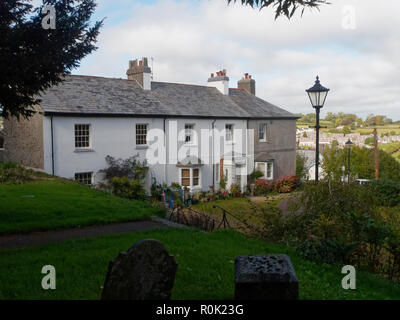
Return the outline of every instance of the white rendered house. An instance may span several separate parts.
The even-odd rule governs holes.
[[[208,190],[210,186],[217,188],[222,177],[226,177],[228,186],[235,183],[245,190],[249,175],[255,168],[265,168],[265,179],[275,179],[283,175],[292,175],[295,167],[295,124],[296,116],[265,101],[256,97],[254,80],[242,79],[243,87],[230,89],[226,71],[220,71],[208,79],[208,86],[202,86],[151,81],[151,71],[145,58],[139,61],[130,61],[127,73],[128,79],[121,79],[86,76],[66,76],[60,85],[52,87],[42,95],[38,113],[29,120],[10,119],[4,122],[5,142],[4,160],[19,162],[27,166],[42,169],[48,173],[67,178],[75,179],[88,184],[96,184],[104,177],[98,172],[106,167],[106,155],[125,159],[135,155],[148,162],[149,170],[145,183],[148,189],[153,182],[170,184],[176,182],[193,190]],[[274,146],[271,150],[260,148],[260,144]]]

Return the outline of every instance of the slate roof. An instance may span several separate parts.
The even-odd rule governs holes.
[[[159,82],[152,82],[152,89],[148,91],[144,90],[134,81],[122,79],[108,78],[89,76],[81,76],[67,75],[62,83],[57,86],[53,86],[40,96],[41,106],[46,114],[72,115],[83,116],[140,116],[165,117],[225,118],[249,119],[254,118],[283,118],[298,119],[295,115],[271,104],[241,89],[229,89],[229,95],[223,95],[215,87]]]

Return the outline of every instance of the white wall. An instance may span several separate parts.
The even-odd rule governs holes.
[[[148,124],[149,130],[156,129],[162,133],[164,126],[164,118],[134,118],[122,117],[118,118],[96,117],[65,117],[53,116],[54,174],[60,176],[73,179],[76,172],[93,172],[95,183],[99,182],[101,175],[97,172],[106,167],[105,157],[109,155],[115,158],[127,158],[138,154],[141,160],[147,159],[151,161],[157,157],[163,160],[161,164],[150,165],[150,174],[147,181],[147,186],[151,184],[151,176],[155,177],[157,183],[164,183],[179,182],[179,171],[176,166],[176,162],[185,158],[186,154],[200,156],[206,164],[201,167],[201,182],[203,190],[208,190],[209,185],[213,185],[213,163],[218,163],[220,158],[233,150],[235,154],[242,154],[246,157],[248,145],[246,139],[246,120],[225,120],[219,119],[215,121],[215,127],[222,135],[218,146],[218,134],[214,134],[214,162],[212,158],[212,133],[210,136],[208,148],[200,139],[203,129],[211,130],[213,119],[166,119],[165,124],[167,147],[167,153],[158,153],[152,158],[152,149],[146,149],[136,146],[135,124]],[[91,124],[91,151],[77,152],[75,149],[74,124]],[[45,171],[52,174],[51,129],[51,119],[47,115],[44,119],[44,147]],[[197,135],[197,143],[187,145],[184,141],[184,124],[194,124],[194,130]],[[234,125],[235,133],[235,144],[224,143],[224,130],[227,123]],[[175,126],[178,133],[183,132],[177,138],[173,134]],[[174,145],[178,148],[178,152],[172,157]],[[164,137],[161,137],[160,144],[165,145]],[[167,165],[167,157],[172,161]],[[245,169],[242,174],[247,174]],[[242,180],[246,180],[245,176]]]

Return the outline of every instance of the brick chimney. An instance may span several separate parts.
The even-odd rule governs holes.
[[[129,61],[129,68],[126,73],[128,77],[128,80],[135,80],[141,85],[144,90],[151,90],[151,70],[149,66],[148,65],[148,59],[144,57],[140,60]]]
[[[247,73],[245,73],[243,78],[242,79],[238,81],[238,88],[243,89],[244,89],[255,96],[255,80],[251,78],[253,77]]]
[[[208,85],[214,87],[216,87],[222,94],[227,95],[229,94],[229,78],[226,74],[226,70],[224,68],[224,70],[216,72],[216,75],[214,76],[213,72],[208,80]]]

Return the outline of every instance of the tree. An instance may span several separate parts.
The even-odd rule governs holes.
[[[35,113],[34,106],[40,103],[39,94],[50,87],[61,82],[63,74],[69,74],[71,70],[79,66],[81,60],[96,49],[95,45],[98,34],[103,21],[97,21],[92,26],[89,22],[96,6],[94,0],[43,0],[43,5],[35,8],[30,4],[31,0],[1,0],[0,5],[0,101],[1,115],[6,118],[12,116],[28,118]],[[43,29],[42,22],[48,12],[40,12],[45,5],[50,5],[55,9],[56,21],[55,29]]]
[[[299,154],[297,154],[296,157],[296,177],[301,180],[302,179],[306,178],[307,173],[306,162],[306,158],[303,156]]]
[[[350,151],[350,169],[352,177],[356,176],[361,179],[374,179],[375,175],[374,154],[374,149],[370,149],[353,146]],[[348,149],[330,148],[329,147],[324,149],[322,166],[325,173],[330,179],[339,179],[342,175],[342,166],[345,166],[347,171],[348,161]],[[400,163],[397,162],[396,159],[386,152],[380,149],[379,154],[379,166],[380,178],[385,179],[389,179],[395,181],[400,181]]]
[[[283,15],[290,19],[299,8],[302,8],[301,15],[303,15],[305,8],[319,8],[319,5],[324,4],[330,4],[325,0],[239,0],[244,5],[248,5],[252,7],[252,8],[257,7],[261,9],[272,6],[275,7],[275,19]],[[237,2],[237,0],[228,0],[228,4],[232,2]]]

